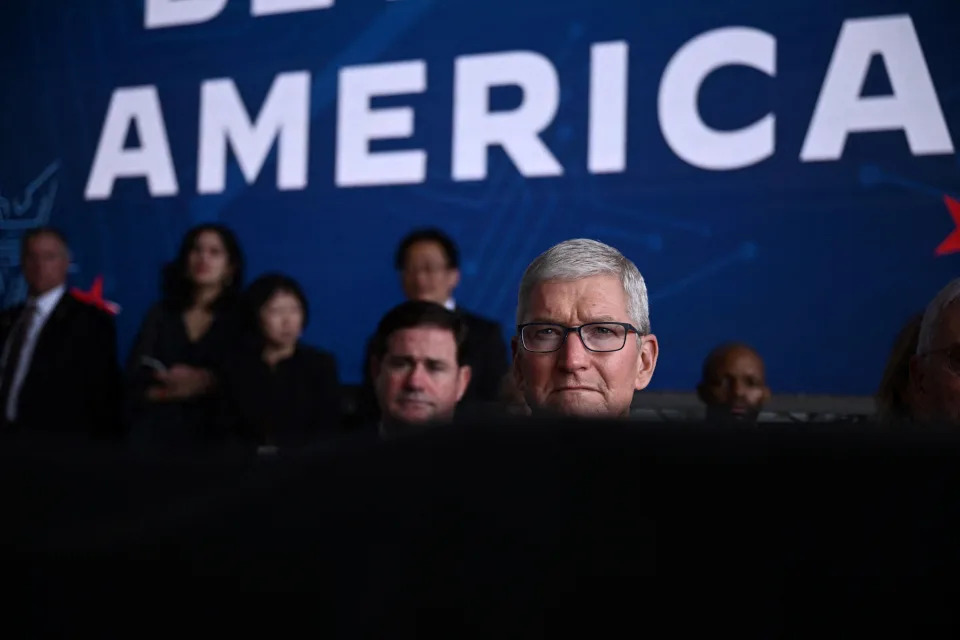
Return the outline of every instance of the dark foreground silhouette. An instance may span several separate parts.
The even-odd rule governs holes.
[[[98,637],[128,637],[161,630],[284,637],[309,633],[324,637],[545,637],[676,636],[690,632],[758,637],[853,635],[896,629],[928,635],[949,621],[955,606],[938,584],[952,584],[960,564],[960,437],[940,429],[884,430],[868,425],[827,424],[738,430],[699,425],[522,422],[464,425],[382,444],[360,437],[266,460],[230,451],[191,458],[157,459],[62,441],[7,438],[0,453],[0,483],[5,514],[0,531],[11,624],[30,635],[94,633]]]

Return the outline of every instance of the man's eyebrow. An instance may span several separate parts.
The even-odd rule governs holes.
[[[543,324],[550,324],[561,325],[563,324],[553,319],[548,318],[543,316],[538,316],[525,323],[520,324],[528,324],[532,323]]]
[[[620,322],[614,316],[610,315],[601,315],[597,316],[591,316],[589,320],[585,323],[596,322]]]

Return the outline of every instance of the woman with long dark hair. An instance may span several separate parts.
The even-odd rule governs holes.
[[[228,227],[218,224],[205,224],[193,228],[185,235],[176,258],[163,269],[162,298],[147,314],[131,352],[127,367],[130,399],[131,438],[144,448],[186,448],[218,441],[220,434],[215,429],[218,404],[216,393],[223,362],[228,353],[238,345],[241,328],[237,307],[243,278],[244,262],[237,238]]]
[[[338,432],[340,416],[340,394],[335,358],[329,353],[303,344],[300,340],[309,312],[307,300],[299,284],[287,275],[273,273],[261,276],[250,285],[244,297],[249,332],[245,348],[232,354],[222,376],[222,408],[221,423],[224,429],[242,442],[263,452],[299,446]]]

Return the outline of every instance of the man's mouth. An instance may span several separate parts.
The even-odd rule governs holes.
[[[410,405],[425,406],[433,404],[427,400],[423,399],[411,398],[399,398],[399,403],[403,405]]]

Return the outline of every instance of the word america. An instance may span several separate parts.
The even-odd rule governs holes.
[[[841,159],[849,134],[902,130],[913,156],[954,154],[954,146],[910,15],[847,19],[842,26],[800,151],[800,162],[833,161]],[[479,181],[487,178],[489,149],[499,146],[525,178],[562,177],[564,168],[540,135],[554,120],[561,99],[557,69],[548,58],[534,51],[507,51],[455,57],[452,103],[451,177],[455,181]],[[776,149],[774,112],[736,130],[716,130],[702,120],[698,105],[700,86],[714,71],[727,66],[747,66],[775,78],[777,41],[772,34],[754,28],[739,26],[714,29],[690,39],[672,56],[660,79],[657,103],[659,126],[666,144],[681,160],[706,171],[740,170],[772,157]],[[296,71],[277,74],[257,113],[252,118],[230,77],[201,82],[196,187],[199,194],[217,194],[226,188],[229,149],[248,184],[255,182],[272,150],[276,147],[276,188],[297,191],[308,186],[311,72]],[[414,108],[407,106],[372,107],[373,98],[419,94],[429,91],[425,59],[342,67],[338,74],[334,182],[339,187],[417,184],[427,181],[427,149],[371,150],[371,142],[409,139],[414,133]],[[151,197],[175,196],[180,192],[157,87],[148,85],[113,90],[84,192],[87,200],[110,199],[117,179],[144,179]],[[593,174],[627,171],[629,42],[619,41],[591,45],[586,168]],[[881,58],[892,92],[884,97],[860,95],[873,57]],[[490,93],[497,87],[519,87],[521,104],[509,110],[491,110]],[[305,6],[305,0],[252,0],[252,9]],[[124,146],[132,126],[138,135],[137,147]],[[220,0],[202,0],[210,7],[223,4]],[[154,13],[153,26],[166,24]],[[311,2],[315,8],[333,3]]]

